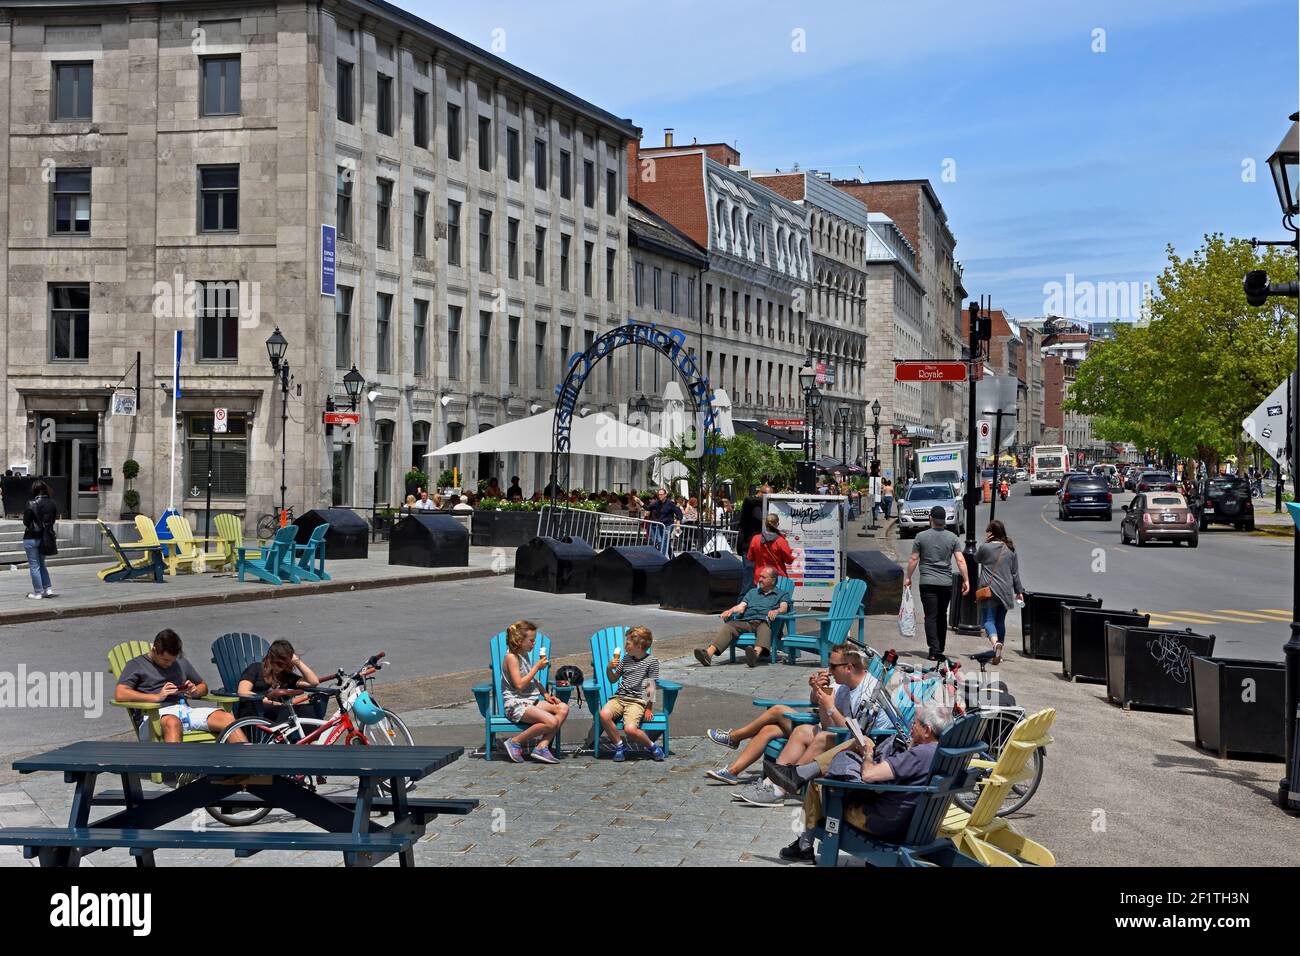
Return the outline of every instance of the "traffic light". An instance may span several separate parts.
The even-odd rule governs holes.
[[[875,478],[880,478],[880,460],[873,460],[871,464],[870,473],[870,477]]]
[[[1263,270],[1252,270],[1245,275],[1242,283],[1248,304],[1254,307],[1260,307],[1266,304],[1269,294],[1269,283],[1267,273]]]

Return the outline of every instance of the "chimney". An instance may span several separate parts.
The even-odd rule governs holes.
[[[674,146],[673,139],[674,128],[666,128],[664,131],[664,144],[665,148]]]

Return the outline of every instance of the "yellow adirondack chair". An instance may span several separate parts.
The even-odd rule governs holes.
[[[245,539],[243,533],[242,520],[239,516],[232,514],[219,514],[214,517],[214,523],[223,553],[222,567],[228,564],[237,565],[238,549],[244,546]],[[245,552],[250,558],[261,559],[261,550],[248,550]]]
[[[1039,866],[1055,866],[1055,856],[1044,846],[1020,834],[1004,819],[996,815],[1010,788],[1030,774],[1029,761],[1036,749],[1052,743],[1049,732],[1057,711],[1049,708],[1027,716],[1016,725],[989,773],[979,785],[979,796],[973,809],[969,813],[953,803],[940,828],[940,834],[951,839],[959,851],[989,866],[1020,866],[1027,863]]]
[[[220,538],[205,538],[195,537],[189,523],[188,519],[180,515],[170,515],[167,519],[167,527],[172,536],[177,553],[170,561],[169,567],[188,563],[192,571],[197,572],[205,568],[209,560],[209,554],[204,548],[209,544],[217,544],[220,550],[210,556],[214,564],[224,564],[224,549],[220,549],[221,543]]]
[[[178,556],[176,542],[172,541],[163,542],[159,539],[156,529],[148,517],[144,515],[137,515],[135,519],[137,529],[141,536],[141,543],[161,546],[163,550],[163,558],[168,570],[168,575],[175,576],[177,568],[182,562]],[[188,564],[192,571],[192,558]]]

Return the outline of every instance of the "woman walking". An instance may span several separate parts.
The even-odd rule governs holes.
[[[32,486],[33,498],[27,504],[23,517],[25,530],[23,544],[27,556],[33,591],[27,595],[29,599],[51,598],[55,596],[45,561],[47,554],[58,553],[51,547],[56,540],[55,526],[58,516],[57,507],[50,498],[48,485],[41,481],[35,481]]]
[[[986,542],[979,547],[976,556],[980,571],[980,586],[976,593],[980,608],[984,632],[994,651],[993,665],[1001,662],[1006,630],[1005,624],[1007,612],[1013,603],[1023,599],[1023,589],[1019,575],[1018,556],[1002,522],[995,519],[986,526]]]
[[[788,570],[794,559],[793,551],[780,527],[779,518],[775,513],[767,516],[765,529],[753,537],[746,555],[746,560],[754,565],[753,584],[758,585],[761,570],[766,567],[773,567],[779,576],[788,576]]]

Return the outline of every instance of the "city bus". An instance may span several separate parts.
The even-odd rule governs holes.
[[[1041,492],[1054,493],[1069,469],[1070,457],[1068,448],[1063,445],[1038,445],[1031,450],[1029,471],[1030,493],[1035,495]]]

